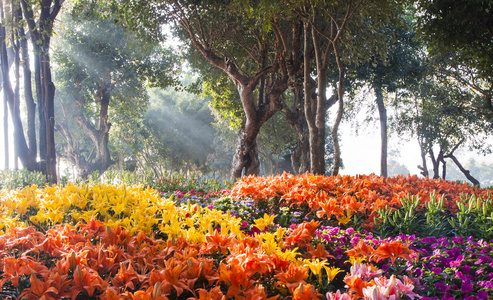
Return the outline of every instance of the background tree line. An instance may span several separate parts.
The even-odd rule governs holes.
[[[57,179],[56,159],[62,159],[75,167],[81,177],[112,168],[131,170],[151,166],[158,175],[161,168],[198,172],[237,178],[243,175],[287,171],[295,173],[338,174],[342,165],[339,128],[344,117],[350,119],[360,107],[369,107],[368,122],[379,120],[381,143],[381,176],[388,176],[388,136],[392,133],[417,139],[421,150],[423,176],[447,178],[447,162],[452,162],[474,184],[480,183],[459,161],[456,152],[464,148],[486,153],[490,151],[487,139],[491,131],[493,111],[491,96],[493,79],[492,3],[476,0],[365,1],[351,0],[318,1],[160,0],[102,1],[98,0],[56,1],[1,0],[0,57],[4,106],[14,125],[14,154],[6,146],[5,163],[8,168],[11,156],[29,170],[38,170]],[[9,124],[5,113],[4,124],[5,145],[9,144]],[[363,89],[371,91],[371,97],[358,97]],[[327,113],[330,107],[336,108],[335,115]]]

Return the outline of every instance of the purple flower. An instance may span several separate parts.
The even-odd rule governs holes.
[[[442,269],[438,267],[433,267],[435,268],[431,268],[431,271],[435,273],[435,275],[437,275],[441,273]]]
[[[386,264],[383,264],[381,268],[385,273],[390,267],[390,266]]]
[[[476,296],[477,296],[478,299],[488,299],[488,294],[487,292],[482,290],[483,291],[479,291]]]
[[[463,283],[461,289],[462,292],[465,293],[472,293],[473,291],[473,287],[471,282],[467,281],[468,282]]]
[[[470,273],[471,269],[472,268],[468,265],[464,265],[462,268],[462,272],[467,274]]]
[[[473,264],[477,265],[482,264],[485,262],[490,262],[491,260],[491,258],[487,256],[483,256],[485,255],[481,256],[480,256],[478,260]]]
[[[356,236],[352,238],[350,242],[351,244],[351,246],[353,246],[357,245],[359,241],[359,237],[356,237]]]
[[[436,288],[440,290],[448,291],[450,288],[450,286],[448,286],[443,282],[437,282],[435,285]]]
[[[464,277],[463,273],[459,271],[455,273],[455,276],[460,279],[462,280]]]
[[[350,228],[347,228],[346,231],[347,234],[350,235],[354,232],[354,230],[351,226]]]
[[[464,243],[463,238],[464,237],[454,237],[453,236],[452,241],[457,244],[462,244]]]
[[[426,237],[422,239],[422,242],[426,244],[431,244],[436,242],[436,238],[434,237]]]
[[[484,288],[493,289],[493,283],[490,279],[490,281],[480,281],[476,284],[479,286]]]

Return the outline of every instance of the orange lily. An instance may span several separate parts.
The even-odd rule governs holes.
[[[301,266],[297,266],[293,264],[290,264],[287,269],[279,272],[273,277],[279,281],[274,286],[285,285],[292,294],[293,290],[301,284],[306,284],[305,280],[308,276],[308,272],[307,269]]]
[[[417,256],[417,253],[413,250],[409,249],[409,245],[402,243],[398,241],[390,241],[392,242],[381,244],[371,256],[377,262],[381,260],[386,258],[390,258],[393,264],[398,257],[400,257],[408,260],[408,261],[412,260],[411,256]]]
[[[364,240],[360,240],[357,246],[345,252],[350,257],[358,257],[362,256],[365,257],[369,257],[373,254],[375,250],[370,246],[365,243]]]
[[[320,299],[318,297],[323,295],[316,291],[315,287],[309,284],[304,284],[300,283],[298,287],[294,290],[292,299],[295,300],[316,300]]]

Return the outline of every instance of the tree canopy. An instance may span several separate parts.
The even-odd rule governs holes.
[[[224,175],[227,163],[231,178],[249,174],[275,173],[287,170],[294,173],[337,174],[342,167],[340,142],[346,137],[338,131],[344,115],[351,119],[349,108],[361,105],[372,107],[366,119],[376,119],[377,107],[381,136],[381,176],[388,176],[388,137],[392,134],[407,135],[417,140],[421,150],[423,176],[446,177],[446,162],[452,161],[471,182],[477,184],[471,172],[465,169],[457,155],[464,147],[482,154],[489,151],[488,139],[493,125],[492,91],[493,87],[492,2],[475,0],[366,1],[360,0],[334,1],[192,0],[111,0],[43,1],[44,5],[22,0],[1,4],[0,59],[4,102],[14,123],[15,155],[27,169],[37,169],[56,177],[55,160],[57,156],[76,166],[85,177],[93,171],[104,172],[107,168],[144,167],[157,163],[171,169]],[[364,87],[372,91],[371,101],[356,103],[355,96]],[[391,162],[393,167],[405,170],[396,162]],[[337,112],[328,113],[333,105]]]

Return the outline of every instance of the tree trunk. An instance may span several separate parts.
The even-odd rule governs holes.
[[[28,127],[27,132],[30,154],[35,160],[37,157],[37,149],[36,126],[36,105],[33,97],[32,86],[32,75],[30,67],[30,58],[27,41],[24,30],[21,26],[19,29],[20,45],[22,56],[23,73],[24,85],[24,94],[27,111],[27,125]]]
[[[440,162],[443,158],[443,152],[444,151],[440,150],[438,155],[435,159],[434,152],[432,149],[429,149],[429,154],[431,158],[433,166],[433,179],[438,179],[440,178],[439,169]]]
[[[56,157],[56,153],[54,132],[55,122],[54,106],[55,88],[54,84],[52,81],[51,74],[50,59],[48,54],[49,48],[49,38],[46,38],[47,41],[43,48],[45,49],[47,55],[43,55],[42,69],[43,86],[45,94],[44,120],[46,124],[46,174],[53,184],[57,182]]]
[[[9,133],[8,126],[9,128],[8,115],[8,97],[7,84],[9,84],[9,67],[6,46],[5,42],[6,34],[4,24],[5,23],[3,5],[3,0],[0,0],[1,7],[0,8],[1,17],[0,32],[0,48],[1,62],[2,87],[4,102],[4,138],[5,170],[10,168]]]
[[[5,164],[5,169],[9,169],[10,168],[9,161],[10,163],[9,152],[9,140],[8,119],[8,105],[7,98],[5,94],[5,92],[3,89],[4,97],[4,152],[5,156],[4,158]]]
[[[379,114],[380,123],[381,143],[381,147],[380,170],[380,175],[384,177],[388,177],[388,168],[387,164],[388,152],[387,126],[387,111],[385,107],[382,90],[381,85],[375,84],[376,103],[377,103]]]
[[[324,148],[325,144],[325,120],[326,106],[325,91],[327,84],[327,73],[322,71],[318,73],[317,80],[318,94],[314,95],[315,88],[312,81],[311,76],[312,69],[311,62],[311,44],[314,47],[318,70],[323,70],[324,63],[319,43],[311,24],[307,22],[304,26],[304,69],[304,106],[305,118],[307,123],[310,158],[310,172],[317,174],[325,174]],[[322,128],[318,127],[322,124]],[[323,110],[323,116],[321,114]]]
[[[326,91],[328,83],[327,78],[327,68],[328,56],[330,52],[328,45],[324,51],[322,51],[318,36],[314,28],[310,26],[317,70],[317,94],[316,101],[311,101],[309,109],[310,111],[309,116],[307,116],[307,120],[309,132],[309,136],[311,160],[311,173],[322,175],[325,174],[325,132],[327,108],[327,102]],[[310,74],[305,73],[305,76],[310,76]],[[310,101],[305,101],[306,103]]]
[[[40,124],[40,136],[39,134],[40,142],[39,152],[42,165],[41,170],[55,184],[57,180],[56,159],[56,154],[54,136],[55,119],[54,112],[54,105],[55,87],[52,81],[51,72],[50,59],[49,55],[51,35],[53,34],[53,23],[60,10],[64,0],[42,0],[39,7],[39,19],[35,21],[33,5],[25,0],[21,0],[22,11],[30,33],[30,38],[34,49],[35,65],[35,76]]]
[[[253,123],[244,121],[239,131],[236,149],[233,158],[231,176],[234,179],[239,178],[244,175],[259,175],[260,165],[258,155],[258,151],[256,139],[260,127]]]
[[[88,121],[83,112],[84,102],[84,97],[80,92],[80,87],[76,87],[75,100],[75,104],[73,107],[75,119],[85,132],[91,138],[95,148],[96,156],[93,161],[90,154],[86,157],[75,147],[75,143],[72,138],[67,123],[63,122],[59,122],[58,127],[60,132],[65,138],[67,145],[65,151],[67,155],[65,158],[75,165],[83,178],[85,178],[96,170],[101,174],[105,172],[109,167],[115,163],[111,158],[108,145],[109,139],[109,132],[111,128],[111,124],[108,120],[108,111],[111,98],[111,91],[112,87],[110,74],[108,74],[104,81],[100,83],[100,87],[96,96],[98,98],[100,107],[99,120],[99,128],[97,129]]]
[[[305,96],[303,86],[303,73],[304,75],[303,62],[304,56],[301,48],[304,42],[302,37],[303,23],[301,22],[294,25],[292,33],[293,46],[288,66],[288,71],[289,75],[292,79],[292,84],[290,87],[294,95],[291,110],[287,106],[283,112],[283,114],[287,122],[296,133],[296,145],[291,154],[291,166],[294,174],[302,174],[310,171],[310,160],[309,135],[304,109]]]
[[[310,171],[310,150],[308,138],[308,134],[307,130],[300,129],[300,131],[296,131],[297,135],[297,144],[291,155],[291,161],[294,174],[302,174]]]
[[[343,66],[337,42],[333,42],[333,46],[339,72],[338,95],[338,100],[339,102],[337,115],[331,133],[333,141],[334,149],[334,164],[332,174],[334,176],[338,175],[341,163],[341,153],[338,136],[338,129],[341,122],[344,109],[343,101],[344,91],[344,66]]]
[[[100,90],[101,95],[99,96],[100,100],[100,118],[97,141],[96,145],[97,153],[97,161],[101,167],[99,170],[101,174],[115,162],[111,160],[110,153],[108,146],[109,138],[109,132],[111,128],[111,123],[108,122],[108,111],[111,95],[110,93],[112,88],[111,85],[111,76],[109,73]]]
[[[6,45],[5,27],[1,24],[0,29],[0,47],[1,65],[3,81],[3,89],[5,100],[8,104],[9,109],[14,129],[14,142],[17,154],[21,160],[25,168],[31,171],[35,170],[36,166],[36,158],[32,156],[28,148],[24,135],[23,127],[20,115],[20,105],[16,99],[10,80],[9,69],[9,62]],[[2,22],[3,20],[3,7],[0,8],[2,15]],[[7,110],[5,110],[5,115],[9,114]],[[9,147],[7,143],[5,147]],[[0,3],[3,5],[3,1]]]
[[[462,166],[458,160],[453,154],[450,154],[445,157],[450,158],[451,158],[457,166],[459,169],[471,183],[475,186],[480,186],[480,182],[471,175],[469,170],[467,170]]]
[[[302,174],[310,171],[310,151],[308,137],[308,130],[303,107],[304,107],[304,94],[302,88],[294,88],[294,99],[292,109],[287,108],[283,113],[285,119],[290,126],[296,133],[297,142],[295,148],[291,154],[291,161],[293,172],[296,174]]]

